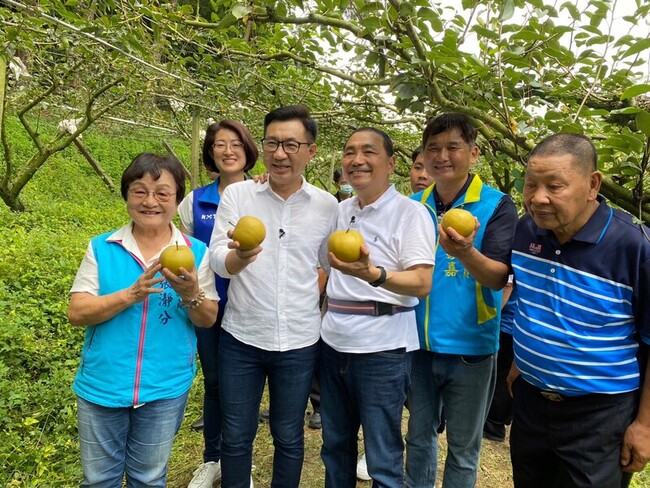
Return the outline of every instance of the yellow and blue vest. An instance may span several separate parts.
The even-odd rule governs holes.
[[[494,354],[498,349],[498,342],[502,291],[495,291],[478,283],[469,273],[458,259],[448,255],[439,245],[436,250],[436,262],[433,274],[432,290],[426,298],[420,300],[416,310],[416,315],[421,349],[443,354],[474,355]],[[471,212],[481,224],[473,244],[480,252],[486,226],[505,194],[485,184],[475,175],[465,193],[453,204],[453,208],[463,208]],[[435,184],[411,197],[425,205],[435,223],[437,223],[437,214],[433,191]]]

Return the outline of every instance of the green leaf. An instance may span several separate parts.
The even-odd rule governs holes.
[[[502,6],[499,18],[499,22],[505,22],[509,20],[513,17],[515,9],[514,2],[513,0],[505,0]]]
[[[421,7],[418,12],[418,17],[424,20],[428,20],[430,22],[432,29],[436,32],[443,32],[443,24],[439,14],[430,8],[426,7]]]
[[[498,34],[493,30],[480,26],[476,25],[471,29],[473,30],[478,34],[483,37],[496,41],[498,40]]]
[[[362,19],[361,18],[361,23],[364,27],[370,31],[374,30],[375,29],[379,29],[382,25],[381,19],[378,19],[380,18],[373,16],[369,16],[371,17],[366,17]]]
[[[641,84],[635,85],[630,87],[625,90],[621,96],[621,100],[629,99],[644,93],[650,91],[650,84]]]
[[[630,47],[622,56],[624,58],[632,55],[637,54],[649,48],[650,48],[650,38],[646,38],[637,42]]]
[[[638,112],[635,118],[637,129],[642,132],[645,136],[650,137],[650,113],[644,110]]]
[[[638,107],[625,107],[625,108],[617,110],[612,110],[609,114],[616,115],[630,115],[635,114],[641,111],[642,109]]]
[[[219,30],[224,30],[238,22],[238,19],[231,13],[227,13],[219,22],[217,25],[216,29]]]
[[[568,10],[573,20],[578,20],[580,17],[580,13],[578,9],[574,4],[573,2],[566,2],[560,6],[560,10],[564,9]]]
[[[240,4],[238,4],[233,7],[232,11],[232,15],[237,19],[241,19],[250,14],[252,10],[250,7]]]

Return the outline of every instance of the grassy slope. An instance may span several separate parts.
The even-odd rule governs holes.
[[[75,424],[75,400],[70,388],[76,368],[84,331],[70,327],[65,316],[68,291],[88,241],[94,235],[122,225],[126,220],[124,205],[119,195],[110,192],[75,149],[71,148],[52,158],[25,189],[22,199],[29,210],[22,214],[12,214],[0,203],[0,371],[0,486],[76,486],[81,478]],[[133,131],[120,126],[101,127],[84,137],[84,143],[118,186],[121,172],[135,154],[144,150],[163,151],[160,134]],[[201,458],[202,438],[188,427],[200,412],[202,388],[200,381],[195,381],[184,423],[175,444],[170,465],[169,487],[185,487]],[[485,442],[478,486],[490,488],[511,486],[507,445]],[[319,455],[321,431],[306,430],[306,457],[302,486],[309,488],[323,485],[324,470]],[[267,425],[261,425],[255,447],[255,480],[258,487],[269,486],[272,463],[272,443]],[[17,155],[28,155],[31,148],[23,134],[12,123],[10,137]],[[185,142],[170,140],[171,145],[187,161],[189,151]],[[635,482],[637,487],[650,486],[650,475],[648,471]],[[358,486],[370,486],[370,482],[360,482]]]

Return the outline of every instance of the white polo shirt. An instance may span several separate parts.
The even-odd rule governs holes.
[[[263,184],[248,181],[231,184],[223,192],[217,213],[209,250],[211,267],[222,277],[231,279],[222,327],[240,341],[258,348],[271,351],[287,351],[312,345],[319,340],[320,320],[318,278],[317,268],[320,263],[327,263],[327,239],[333,228],[338,205],[334,196],[308,183],[304,179],[301,188],[286,200],[273,192],[268,182]],[[261,245],[263,250],[251,264],[234,276],[227,273],[224,260],[229,252],[227,233],[242,216],[256,216],[266,225],[266,238]]]
[[[426,208],[422,204],[402,195],[392,185],[379,199],[361,209],[356,196],[340,203],[336,229],[354,228],[361,233],[370,252],[371,263],[376,266],[382,266],[388,271],[402,271],[419,264],[435,265],[436,230]],[[324,342],[339,352],[354,353],[369,353],[401,348],[412,350],[418,349],[419,345],[415,314],[413,310],[392,315],[374,316],[333,313],[328,310],[323,319],[321,334]],[[367,301],[371,300],[410,307],[417,306],[418,298],[397,294],[380,287],[373,287],[361,279],[344,274],[332,268],[327,288],[328,297],[344,300]]]

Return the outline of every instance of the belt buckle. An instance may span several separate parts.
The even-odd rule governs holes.
[[[545,391],[540,391],[541,395],[548,400],[555,402],[559,402],[564,401],[564,397],[560,394],[555,392]]]
[[[382,302],[375,302],[375,314],[376,316],[387,315],[393,315],[393,305],[388,303]]]

